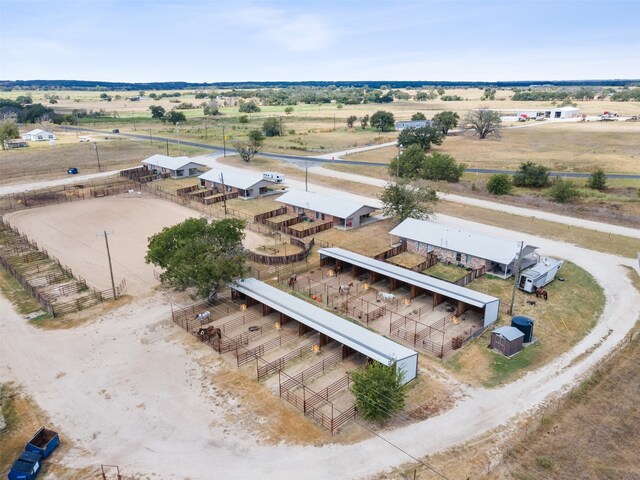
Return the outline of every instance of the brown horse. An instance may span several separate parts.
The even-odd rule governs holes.
[[[546,302],[548,299],[548,292],[545,290],[541,288],[537,288],[535,291],[536,298],[540,298],[541,296]]]
[[[200,328],[197,333],[200,339],[204,341],[208,340],[212,338],[216,338],[221,339],[221,329],[213,326],[210,326],[205,328]]]

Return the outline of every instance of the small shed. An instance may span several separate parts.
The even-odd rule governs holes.
[[[516,328],[511,326],[502,326],[492,331],[490,343],[490,348],[498,351],[508,357],[512,356],[522,350],[523,346],[524,334]]]

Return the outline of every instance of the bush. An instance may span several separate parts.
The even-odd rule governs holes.
[[[435,181],[446,181],[452,183],[458,182],[464,172],[466,165],[462,163],[458,164],[452,156],[446,154],[442,154],[438,152],[434,152],[433,154],[426,156],[426,160],[422,172],[422,178]]]
[[[513,176],[513,185],[520,187],[532,187],[539,188],[547,186],[548,183],[549,171],[546,167],[532,162],[526,162],[521,164],[518,171]]]
[[[359,416],[366,420],[380,422],[389,418],[395,413],[404,409],[406,394],[406,390],[402,382],[404,375],[403,371],[398,371],[395,364],[387,366],[378,362],[374,362],[367,367],[363,367],[353,372],[352,377],[353,382],[352,391],[355,397],[355,405]]]
[[[239,118],[239,123],[244,124],[250,123],[247,115],[241,115]]]
[[[497,174],[492,176],[489,180],[487,184],[487,190],[491,193],[495,195],[503,195],[508,194],[512,191],[513,187],[510,177],[506,174]]]
[[[244,103],[239,107],[239,112],[244,113],[256,113],[261,111],[260,107],[255,103],[255,102],[252,101]]]
[[[579,195],[579,192],[576,186],[573,182],[561,179],[558,179],[553,186],[550,191],[550,195],[556,202],[561,203],[569,203],[576,199]]]
[[[602,169],[597,169],[591,173],[591,175],[587,181],[586,186],[591,189],[600,190],[605,190],[607,180],[607,176]]]
[[[552,463],[551,459],[547,456],[541,456],[536,459],[537,462],[539,466],[545,469],[551,469],[552,467]]]

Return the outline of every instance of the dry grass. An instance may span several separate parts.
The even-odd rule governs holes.
[[[483,384],[490,387],[512,380],[528,370],[539,367],[568,350],[589,332],[603,311],[605,300],[603,291],[590,274],[574,264],[566,261],[558,274],[566,280],[562,282],[556,280],[544,288],[549,292],[549,302],[517,290],[514,308],[515,314],[529,316],[535,320],[534,336],[539,340],[509,360],[486,348],[489,342],[490,331],[472,342],[446,364],[466,381],[473,384]],[[498,297],[501,301],[498,325],[510,324],[509,308],[513,285],[512,281],[500,279],[487,275],[468,284],[468,288]],[[478,364],[488,365],[488,376],[484,369],[478,370]],[[536,300],[536,305],[526,304],[531,300]]]
[[[403,252],[387,259],[386,258],[386,262],[403,267],[408,269],[412,269],[425,262],[425,258],[424,256],[409,252]]]
[[[278,209],[283,206],[283,204],[275,201],[275,197],[270,197],[266,198],[247,200],[232,199],[227,202],[228,207],[241,212],[247,215],[252,216]]]
[[[451,264],[437,263],[437,264],[428,269],[424,271],[425,274],[450,282],[455,282],[469,273],[466,270],[456,265]]]
[[[391,246],[391,237],[388,232],[395,226],[393,219],[381,220],[353,230],[340,230],[333,228],[314,235],[315,238],[328,242],[334,246],[343,248],[368,256],[374,256],[390,248]]]
[[[467,205],[444,201],[439,201],[437,207],[437,212],[443,214],[517,231],[574,244],[584,248],[618,255],[629,258],[635,258],[640,247],[640,243],[638,239],[581,228],[538,219],[524,217]]]

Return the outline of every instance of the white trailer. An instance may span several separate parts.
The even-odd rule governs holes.
[[[543,257],[537,264],[521,273],[518,282],[518,288],[530,293],[534,292],[537,288],[541,288],[553,281],[557,272],[563,264],[563,260],[560,260]]]
[[[272,181],[276,183],[283,183],[285,179],[285,175],[280,173],[272,172],[263,172],[263,177],[264,179]]]

